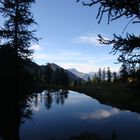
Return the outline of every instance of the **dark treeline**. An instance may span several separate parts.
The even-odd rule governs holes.
[[[32,93],[32,89],[31,87],[33,79],[31,74],[27,68],[30,62],[29,56],[32,54],[32,50],[29,49],[32,43],[33,42],[39,40],[35,36],[33,31],[28,28],[35,22],[32,14],[30,11],[31,5],[35,0],[30,0],[26,1],[22,0],[0,0],[0,14],[2,21],[4,21],[0,28],[0,108],[1,112],[0,119],[0,139],[7,140],[19,140],[20,138],[19,133],[21,121],[23,123],[25,118],[30,118],[32,114],[28,102]]]
[[[51,64],[49,63],[45,65],[40,66],[35,63],[31,62],[30,63],[30,64],[28,68],[28,69],[32,75],[33,84],[35,84],[32,86],[37,86],[42,85],[47,86],[51,85],[50,86],[54,85],[59,86],[57,85],[62,86],[68,86],[70,81],[70,80],[67,73],[66,72],[63,68],[59,67],[54,64]]]
[[[135,25],[140,23],[140,1],[136,0],[131,1],[129,0],[122,1],[102,0],[89,0],[88,2],[85,0],[76,0],[76,2],[82,2],[83,6],[87,6],[91,7],[98,6],[98,9],[96,18],[98,19],[98,23],[102,23],[100,22],[102,21],[104,16],[107,15],[107,23],[114,22],[123,17],[126,17],[124,18],[129,19],[129,21],[124,28],[125,29],[121,32],[123,33],[119,35],[115,33],[113,34],[112,39],[107,39],[103,37],[103,36],[99,34],[98,36],[99,38],[98,39],[101,44],[110,45],[112,45],[112,51],[109,53],[113,53],[113,55],[117,53],[119,53],[119,55],[117,61],[122,64],[122,66],[120,72],[121,80],[124,82],[130,82],[139,87],[140,83],[140,50],[140,35],[138,34],[126,32],[127,27],[131,24]]]
[[[138,67],[135,69],[128,68],[127,66],[123,65],[120,70],[119,72],[112,72],[108,66],[107,70],[106,68],[101,69],[100,67],[98,71],[95,75],[94,75],[92,79],[88,78],[88,81],[84,83],[87,84],[91,84],[106,83],[121,83],[128,84],[130,85],[138,88],[140,84],[140,68]]]

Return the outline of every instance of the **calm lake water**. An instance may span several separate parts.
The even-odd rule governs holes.
[[[92,98],[78,92],[68,91],[68,93],[54,92],[43,91],[42,93],[36,93],[34,97],[30,102],[31,107],[33,114],[31,119],[26,119],[24,123],[21,125],[20,132],[20,136],[21,140],[50,140],[54,138],[56,140],[61,140],[68,139],[72,136],[77,136],[83,133],[88,132],[97,135],[102,138],[112,139],[113,135],[115,140],[140,140],[140,114],[126,110],[120,110],[116,108],[106,105],[102,104],[98,101]]]

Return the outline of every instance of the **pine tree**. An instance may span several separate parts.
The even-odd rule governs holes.
[[[107,82],[111,83],[111,79],[112,77],[111,72],[109,67],[108,66],[107,75]]]
[[[0,44],[0,47],[8,47],[6,46],[13,48],[14,54],[18,57],[24,58],[24,59],[30,56],[32,52],[32,51],[28,49],[30,48],[32,41],[38,41],[34,34],[34,31],[29,30],[29,26],[30,26],[34,23],[35,23],[33,16],[30,10],[31,6],[31,4],[35,2],[34,0],[0,0],[0,12],[4,18],[5,22],[4,21],[4,25],[0,30],[0,37],[3,41],[1,42],[4,42]]]
[[[44,77],[46,78],[44,78],[46,83],[49,85],[52,84],[53,76],[54,72],[51,66],[52,65],[48,63],[45,67],[44,73]]]
[[[98,75],[98,81],[101,82],[102,78],[102,72],[101,68],[99,68]]]
[[[106,72],[104,67],[102,74],[102,80],[105,81],[106,79]]]
[[[0,71],[2,79],[4,79],[6,84],[7,84],[9,78],[10,83],[12,83],[16,89],[22,87],[24,83],[29,84],[26,82],[29,82],[30,75],[27,71],[26,66],[29,61],[29,58],[32,53],[32,50],[28,49],[31,47],[32,43],[38,41],[34,34],[35,31],[29,29],[30,26],[35,23],[33,16],[30,10],[31,6],[31,4],[35,2],[34,0],[0,0],[0,14],[2,15],[4,22],[3,21],[3,26],[0,27],[0,51],[1,51],[3,55],[0,61],[1,66],[4,62],[5,63],[3,66],[3,70]],[[5,78],[6,79],[8,80],[6,82]],[[3,59],[4,61],[3,63],[2,61]],[[8,77],[7,73],[9,73]],[[8,51],[8,56],[7,54]]]
[[[120,75],[121,81],[126,83],[128,80],[128,74],[129,76],[128,71],[128,69],[126,64],[124,63],[121,68],[120,71]]]
[[[117,73],[115,72],[113,72],[112,76],[113,74],[113,82],[116,82],[117,80]]]
[[[135,24],[133,23],[137,24],[140,23],[140,1],[138,0],[88,0],[90,1],[82,0],[76,0],[76,2],[82,1],[83,5],[86,6],[99,6],[96,19],[97,18],[99,19],[98,22],[99,24],[103,18],[103,17],[106,13],[107,16],[108,24],[112,21],[114,21],[122,17],[125,17],[130,20],[126,26],[125,26],[123,31],[121,32],[124,33],[127,27],[130,23]],[[131,33],[126,33],[126,35],[119,35],[113,34],[113,39],[111,39],[109,40],[104,38],[100,35],[98,35],[99,37],[99,42],[102,44],[113,45],[111,53],[116,54],[118,51],[119,53],[118,62],[122,63],[122,65],[127,62],[129,64],[136,68],[140,63],[140,35],[138,35]]]

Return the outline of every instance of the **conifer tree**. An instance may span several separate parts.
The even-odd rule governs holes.
[[[102,72],[101,68],[99,68],[98,75],[98,81],[101,82],[102,78]]]
[[[127,27],[130,23],[135,24],[136,24],[140,23],[140,1],[138,0],[88,0],[90,1],[82,0],[76,0],[77,2],[82,1],[83,5],[86,6],[99,6],[96,19],[97,18],[99,19],[98,22],[99,24],[103,18],[103,17],[106,13],[107,16],[108,24],[112,21],[114,21],[122,17],[125,17],[130,20],[126,26],[125,26],[123,31],[121,32],[124,33]],[[129,33],[126,33],[126,35],[119,35],[113,34],[113,39],[108,40],[99,35],[99,40],[101,44],[113,45],[112,46],[112,53],[115,54],[118,52],[119,52],[118,62],[124,63],[128,63],[132,65],[133,67],[137,67],[140,63],[140,35],[133,34]]]
[[[115,72],[113,72],[112,76],[113,74],[113,82],[116,82],[117,80],[117,73]]]
[[[104,67],[102,74],[102,80],[105,81],[106,79],[106,72]]]
[[[8,47],[6,46],[13,48],[13,50],[14,54],[18,57],[24,58],[24,59],[29,57],[31,55],[32,51],[30,50],[29,49],[32,43],[32,41],[37,41],[39,40],[35,37],[34,32],[33,30],[29,30],[29,27],[34,23],[35,23],[33,16],[30,10],[31,6],[31,4],[35,2],[34,0],[0,0],[0,12],[5,20],[4,23],[3,27],[1,27],[0,32],[0,39],[3,40],[1,44],[0,43],[0,47]]]
[[[109,66],[107,69],[107,82],[111,83],[111,79],[112,77],[111,72]]]
[[[31,4],[35,2],[35,0],[0,0],[0,13],[2,18],[3,16],[3,25],[1,25],[0,30],[0,49],[2,56],[0,56],[1,60],[0,61],[0,65],[3,65],[1,70],[0,71],[2,79],[5,80],[5,81],[7,85],[8,79],[11,82],[16,89],[21,87],[26,83],[30,81],[29,78],[31,78],[31,76],[27,71],[26,67],[29,59],[32,53],[32,51],[30,48],[33,42],[37,42],[39,38],[36,38],[34,34],[35,30],[30,29],[31,25],[35,23],[32,13],[30,10],[31,6]],[[9,75],[6,74],[8,73]]]

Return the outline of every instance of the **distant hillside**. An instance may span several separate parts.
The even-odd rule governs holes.
[[[78,71],[74,68],[70,69],[67,70],[72,73],[78,77],[86,81],[88,80],[88,78],[92,79],[95,74],[95,72],[85,73],[80,72]]]
[[[50,80],[55,82],[58,81],[58,78],[60,81],[62,76],[61,75],[62,73],[60,72],[66,73],[69,80],[69,84],[72,83],[74,83],[76,80],[79,84],[79,82],[84,81],[84,80],[73,73],[67,70],[66,70],[59,66],[53,63],[49,63],[45,65],[39,65],[31,61],[30,62],[27,68],[29,72],[33,75],[34,75],[34,80],[38,83],[39,83],[43,82],[46,76],[46,74],[45,74],[47,69],[45,68],[49,65],[50,68],[51,66],[52,72],[46,77],[50,78],[51,76],[51,79]],[[51,74],[52,76],[49,75]]]
[[[77,81],[84,81],[84,79],[78,76],[72,72],[68,70],[64,69],[64,71],[68,74],[69,79],[72,81],[76,80]],[[49,63],[54,71],[58,68],[59,69],[63,69],[62,67],[58,66],[58,65],[53,63]]]

